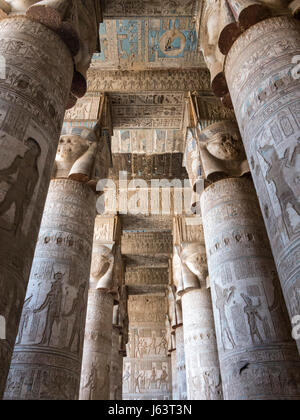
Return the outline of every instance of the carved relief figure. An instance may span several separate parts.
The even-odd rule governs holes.
[[[97,389],[98,379],[96,366],[93,363],[92,366],[91,371],[86,384],[84,385],[84,389],[87,389],[88,391],[88,400],[93,400],[93,395],[94,393]]]
[[[254,305],[251,298],[242,293],[241,296],[247,305],[244,308],[244,312],[246,313],[252,341],[254,345],[255,343],[255,336],[259,339],[260,343],[264,343],[260,333],[257,323],[257,319],[263,322],[263,320],[258,311],[258,307],[259,309],[261,306],[261,302],[259,298],[259,304],[255,305]]]
[[[130,386],[130,379],[131,377],[130,366],[128,365],[123,376],[123,380],[124,390],[125,392],[129,392]]]
[[[216,306],[219,311],[220,319],[220,323],[221,335],[224,351],[226,350],[226,338],[231,344],[233,349],[236,346],[230,327],[227,317],[226,311],[226,307],[234,296],[235,287],[231,287],[230,289],[226,289],[222,290],[222,288],[216,284],[215,287],[217,297],[216,302]]]
[[[20,344],[23,336],[24,330],[25,329],[27,328],[30,315],[32,311],[32,310],[29,306],[30,303],[32,299],[33,295],[32,295],[26,299],[24,303],[21,320],[20,322],[18,334],[16,341],[16,344]]]
[[[13,225],[10,229],[15,231],[15,234],[19,233],[23,222],[26,211],[29,205],[39,178],[38,161],[41,154],[41,149],[38,143],[34,139],[30,138],[24,143],[28,148],[23,157],[19,155],[17,156],[9,167],[4,169],[0,169],[0,173],[1,181],[7,182],[10,186],[3,201],[0,204],[0,216],[2,216],[15,204],[15,212]],[[16,175],[15,180],[10,177]]]
[[[77,295],[74,300],[71,308],[69,312],[62,315],[65,317],[70,317],[75,313],[75,317],[72,330],[71,335],[69,342],[68,348],[70,351],[77,335],[77,348],[76,353],[80,353],[80,349],[82,340],[82,335],[84,334],[83,327],[85,324],[86,294],[85,292],[86,288],[86,284],[81,284],[78,290]]]
[[[291,158],[289,158],[290,148],[286,149],[283,157],[279,158],[275,148],[272,146],[266,145],[258,150],[268,166],[268,168],[266,175],[266,179],[268,183],[274,182],[273,183],[276,189],[276,194],[280,204],[282,213],[283,221],[289,235],[292,235],[297,227],[299,227],[300,219],[299,183],[300,175],[299,169],[300,139],[299,137],[298,143],[292,154]],[[297,214],[299,222],[296,227],[292,225],[287,209],[289,204]]]
[[[142,376],[142,372],[136,372],[135,377],[135,388],[134,392],[141,393],[140,384],[140,379]]]
[[[158,385],[159,389],[163,389],[168,390],[168,374],[165,366],[163,366],[161,375],[159,379]]]
[[[52,338],[53,327],[55,322],[59,322],[61,318],[61,313],[63,294],[62,285],[63,273],[54,273],[54,281],[51,286],[50,290],[41,306],[33,311],[34,314],[44,311],[46,308],[47,313],[45,325],[43,334],[41,342],[39,344],[43,345],[50,346],[51,336]]]
[[[220,375],[216,375],[213,371],[205,371],[203,375],[205,394],[206,396],[206,400],[216,400],[215,396],[216,394],[220,394],[221,380]]]

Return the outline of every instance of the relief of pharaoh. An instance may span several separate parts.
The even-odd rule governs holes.
[[[249,172],[250,170],[237,124],[232,121],[221,121],[211,125],[206,129],[202,131],[199,137],[200,149],[200,156],[204,175],[206,179],[213,181],[226,177],[239,177]]]

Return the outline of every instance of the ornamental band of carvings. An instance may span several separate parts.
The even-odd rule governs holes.
[[[90,69],[88,73],[88,91],[93,92],[102,92],[100,91],[117,92],[156,91],[156,92],[197,91],[210,91],[209,72],[205,69],[198,70],[194,69],[188,70],[151,70],[135,72],[127,71],[107,71]]]
[[[172,236],[170,232],[160,232],[138,233],[127,233],[127,232],[123,234],[122,241],[122,254],[133,254],[148,255],[167,254],[171,254],[172,250]]]

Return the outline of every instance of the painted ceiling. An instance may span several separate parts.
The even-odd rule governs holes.
[[[201,12],[197,9],[198,2],[194,0],[165,0],[148,1],[134,0],[118,0],[112,1],[106,0],[104,8],[104,21],[100,26],[100,33],[101,53],[95,54],[92,67],[107,70],[139,70],[204,67],[204,61],[198,47],[198,24]]]

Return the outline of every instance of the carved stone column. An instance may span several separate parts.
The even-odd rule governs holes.
[[[185,350],[184,345],[184,339],[183,324],[177,326],[175,330],[176,344],[176,355],[177,375],[178,397],[179,400],[187,400],[187,390],[186,367]]]
[[[61,137],[57,152],[53,174],[56,179],[51,181],[29,283],[13,357],[5,395],[6,399],[78,399],[88,289],[96,206],[96,194],[88,184],[94,185],[96,179],[94,175],[98,170],[96,151],[101,140],[95,130],[77,128],[77,135],[66,135]]]
[[[178,391],[177,371],[177,364],[176,347],[171,353],[171,360],[172,378],[172,399],[175,400],[179,400]],[[175,341],[175,336],[174,339]]]
[[[300,246],[299,157],[300,149],[299,140],[300,132],[299,117],[300,93],[298,57],[300,53],[300,24],[291,14],[299,18],[299,1],[282,2],[231,0],[226,0],[222,7],[231,18],[231,24],[223,20],[221,14],[212,3],[206,1],[206,8],[204,12],[202,46],[206,56],[211,39],[209,25],[209,16],[213,15],[216,23],[215,30],[218,36],[213,38],[213,44],[223,52],[225,60],[222,71],[226,78],[223,92],[215,92],[218,97],[229,92],[240,129],[254,182],[282,287],[292,323],[293,317],[300,314]],[[208,53],[206,60],[211,61]],[[297,346],[300,350],[300,339]]]
[[[259,23],[249,29],[239,37],[229,52],[226,62],[225,71],[229,89],[244,143],[257,193],[267,229],[285,298],[291,318],[300,314],[300,206],[299,197],[300,127],[299,123],[300,89],[299,78],[295,70],[297,62],[291,61],[300,54],[300,23],[289,17],[275,17]]]
[[[206,189],[201,198],[201,206],[206,244],[209,272],[223,386],[224,398],[237,400],[242,399],[257,400],[272,399],[300,399],[300,364],[296,346],[291,337],[288,317],[263,221],[252,181],[247,178],[229,178],[217,182]]]
[[[80,391],[80,400],[109,400],[110,394],[111,358],[112,348],[113,318],[113,310],[118,291],[118,285],[115,274],[115,234],[117,231],[118,218],[114,217],[106,218],[101,216],[97,216],[95,226],[92,263],[90,286],[88,302],[82,368]]]
[[[95,194],[88,186],[69,179],[58,179],[51,181],[27,292],[5,393],[5,399],[57,400],[58,399],[73,400],[78,398],[86,309],[94,223],[96,198]]]
[[[112,347],[112,323],[114,300],[113,295],[100,289],[90,289],[89,291],[87,316],[85,332],[84,347],[80,393],[80,400],[109,400],[110,394],[110,367]]]
[[[172,295],[174,311],[174,317],[171,318],[172,325],[173,331],[174,329],[176,352],[176,367],[177,389],[177,396],[176,394],[178,400],[187,400],[187,392],[186,369],[185,355],[184,342],[183,325],[182,314],[182,309],[180,300],[175,301],[175,288],[170,286],[171,292],[169,290],[169,302],[170,300],[170,295]]]
[[[59,36],[41,24],[22,17],[0,20],[0,55],[6,59],[6,77],[0,79],[0,106],[1,110],[0,125],[1,136],[0,143],[0,287],[1,291],[0,304],[0,315],[5,317],[7,329],[7,340],[0,340],[0,398],[3,393],[26,291],[33,257],[57,146],[62,125],[67,99],[69,95],[73,72],[73,66],[71,54]]]
[[[77,2],[75,9],[69,10],[74,5],[67,0],[48,0],[41,5],[38,1],[2,1],[0,5],[0,49],[1,61],[5,66],[0,81],[0,106],[1,110],[0,125],[1,136],[0,145],[0,287],[2,291],[0,301],[0,315],[6,317],[6,340],[0,341],[0,398],[3,393],[14,343],[16,338],[20,318],[47,193],[59,137],[66,108],[76,103],[76,97],[84,95],[84,89],[79,90],[75,75],[80,73],[80,69],[88,67],[99,37],[99,24],[101,20],[100,2]],[[31,8],[39,7],[38,14]],[[74,61],[77,69],[74,73]]]
[[[180,261],[178,267],[181,271],[181,277],[180,286],[178,283],[177,294],[181,297],[183,318],[187,384],[187,394],[189,400],[217,400],[222,399],[222,388],[215,329],[210,291],[207,284],[208,272],[203,229],[201,217],[176,217],[174,220],[173,236],[175,245],[179,250],[177,257]]]
[[[110,400],[122,400],[123,374],[123,359],[127,354],[126,348],[128,341],[128,316],[127,303],[128,297],[126,288],[122,286],[120,294],[120,302],[114,306],[113,317],[112,344],[111,360],[110,379]]]
[[[117,325],[113,325],[112,334],[112,345],[110,375],[110,400],[115,400],[119,401],[122,400],[122,389],[123,367],[123,355],[120,350],[120,342],[121,336],[119,327]]]

